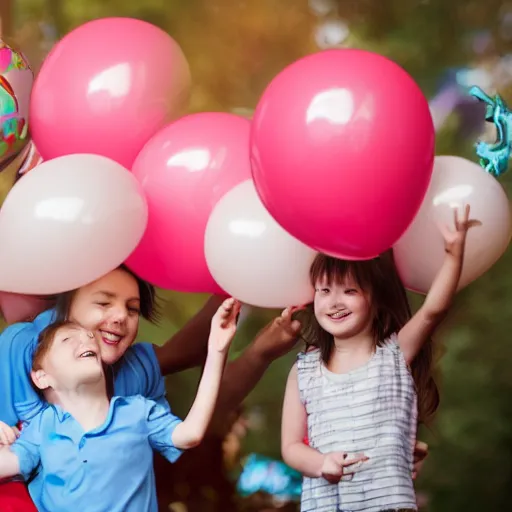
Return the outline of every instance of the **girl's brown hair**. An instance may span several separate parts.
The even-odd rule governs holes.
[[[157,323],[160,317],[160,310],[154,286],[140,278],[126,266],[122,263],[118,268],[133,277],[136,281],[138,286],[140,299],[140,315],[145,319],[153,323]],[[72,290],[59,294],[56,298],[56,315],[57,321],[65,322],[68,318],[72,302],[77,290]]]
[[[310,278],[313,286],[321,279],[326,278],[329,283],[341,284],[349,274],[362,290],[370,296],[373,310],[373,321],[372,330],[376,345],[398,332],[411,318],[412,314],[405,289],[398,274],[391,250],[378,258],[365,261],[346,261],[319,254],[310,268]],[[423,346],[411,365],[411,372],[417,389],[419,417],[421,422],[426,423],[431,419],[439,405],[439,391],[433,375],[434,347],[430,338]],[[333,336],[324,330],[317,321],[311,305],[304,327],[303,335],[307,345],[315,345],[320,351],[323,362],[328,363],[334,346]]]

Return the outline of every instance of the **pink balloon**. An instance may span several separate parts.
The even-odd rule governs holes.
[[[344,49],[327,51],[308,56],[292,64],[275,77],[262,96],[253,117],[251,136],[252,173],[258,192],[266,208],[283,228],[307,245],[325,253],[347,259],[367,259],[375,257],[393,245],[407,228],[420,206],[430,180],[434,155],[434,129],[427,100],[411,77],[395,63],[379,55],[362,50]]]
[[[186,60],[178,44],[162,30],[146,22],[128,18],[105,18],[86,23],[70,33],[59,42],[47,57],[35,82],[31,99],[31,134],[42,156],[46,160],[65,155],[79,153],[99,154],[108,157],[129,168],[144,145],[160,128],[183,113],[188,100],[190,85],[190,71]]]
[[[141,277],[162,288],[188,292],[222,292],[208,270],[204,253],[204,236],[209,216],[216,204],[224,194],[243,181],[251,178],[249,155],[250,121],[238,116],[224,113],[201,113],[184,117],[163,129],[148,142],[134,163],[133,172],[140,181],[147,198],[149,210],[148,226],[142,241],[126,263]]]

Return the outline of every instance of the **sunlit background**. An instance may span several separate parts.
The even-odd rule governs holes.
[[[193,78],[192,111],[225,111],[250,116],[266,84],[285,66],[300,57],[321,49],[343,47],[365,48],[389,56],[413,75],[429,99],[437,130],[437,154],[459,155],[476,161],[473,146],[478,137],[488,140],[494,135],[485,125],[482,109],[466,95],[466,86],[478,85],[491,94],[498,92],[512,101],[512,2],[493,0],[0,0],[1,36],[23,50],[36,71],[52,44],[69,31],[88,20],[106,16],[128,16],[146,20],[166,30],[180,43],[191,66]],[[512,481],[512,302],[512,255],[509,250],[493,269],[459,295],[454,311],[437,339],[443,348],[441,362],[442,408],[432,428],[421,432],[419,438],[429,443],[431,452],[417,483],[424,509],[437,512],[510,510],[510,485]],[[247,401],[244,411],[247,429],[240,423],[224,441],[226,472],[235,482],[247,454],[258,453],[279,459],[280,411],[286,376],[296,354],[291,354],[274,363]],[[167,340],[200,306],[206,297],[163,292],[165,317],[159,327],[143,325],[141,339],[159,343]],[[172,492],[168,501],[174,511],[222,510],[216,503],[218,488],[205,486],[199,489],[203,505],[189,505],[191,491],[183,481]],[[178,414],[185,414],[195,393],[198,373],[191,371],[167,379],[170,403]],[[232,358],[239,354],[261,327],[277,312],[252,310],[246,312],[232,351]],[[7,168],[0,176],[0,194],[2,201],[16,176],[15,168]],[[270,506],[240,501],[240,510],[272,510]],[[196,471],[218,473],[224,470],[206,462]],[[500,181],[511,194],[512,179],[507,173]],[[241,438],[240,458],[236,453]]]

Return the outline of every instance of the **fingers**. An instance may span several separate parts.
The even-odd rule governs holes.
[[[458,231],[459,227],[459,210],[456,206],[456,208],[453,208],[453,224]]]
[[[221,307],[221,311],[225,314],[229,314],[231,311],[235,303],[236,302],[234,298],[230,297],[222,302]]]
[[[331,457],[335,463],[340,465],[340,467],[342,467],[347,456],[346,452],[331,452]]]
[[[349,468],[354,466],[359,465],[364,462],[369,460],[369,457],[362,455],[360,456],[354,457],[349,459],[347,458],[343,461],[342,465]]]
[[[305,309],[307,305],[288,307],[282,311],[281,315],[275,321],[275,323],[283,328],[291,334],[296,335],[300,331],[301,327],[301,323],[297,320],[292,320],[292,315],[296,312]]]
[[[466,231],[473,227],[482,225],[481,221],[474,219],[470,219],[470,205],[466,204],[464,207],[464,213],[462,219],[459,218],[458,209],[454,209],[455,217],[455,223],[456,229],[460,231],[462,230]]]
[[[415,446],[414,451],[414,461],[415,463],[425,459],[428,454],[428,444],[420,441],[418,441]]]
[[[17,437],[16,433],[13,428],[9,428],[7,431],[7,436],[8,442],[9,444],[13,444],[16,441]]]
[[[298,333],[300,330],[302,326],[300,322],[298,320],[294,320],[291,324],[291,329],[294,333]]]
[[[288,307],[283,310],[281,314],[281,318],[286,319],[291,319],[292,315],[298,311],[306,309],[307,305],[301,305],[297,306],[294,306]]]
[[[233,298],[229,298],[224,301],[220,307],[218,311],[220,318],[221,326],[226,327],[232,320],[236,320],[236,318],[239,313],[241,306],[240,302]]]
[[[474,219],[470,219],[467,223],[467,228],[469,229],[473,227],[477,227],[482,225],[482,222],[478,220]]]
[[[13,429],[8,427],[2,427],[4,428],[0,428],[0,444],[6,445],[10,445],[13,444],[16,440],[17,436]]]
[[[459,210],[458,208],[454,208],[454,224],[458,230],[464,227],[467,223],[469,219],[470,209],[470,205],[465,203],[462,218],[460,217]]]

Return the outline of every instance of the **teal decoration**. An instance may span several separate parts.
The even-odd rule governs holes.
[[[497,132],[497,139],[495,143],[486,143],[482,141],[478,141],[476,145],[476,153],[479,158],[480,164],[486,171],[496,177],[501,176],[508,168],[512,150],[511,133],[512,113],[500,95],[495,95],[493,99],[478,87],[474,86],[469,89],[469,94],[486,104],[486,111],[485,118],[487,122],[491,122],[495,124]]]
[[[237,490],[241,496],[248,496],[258,492],[262,492],[284,501],[294,501],[300,499],[302,484],[302,475],[298,472],[288,466],[283,462],[271,459],[258,454],[251,454],[247,458],[243,471],[237,483]]]

